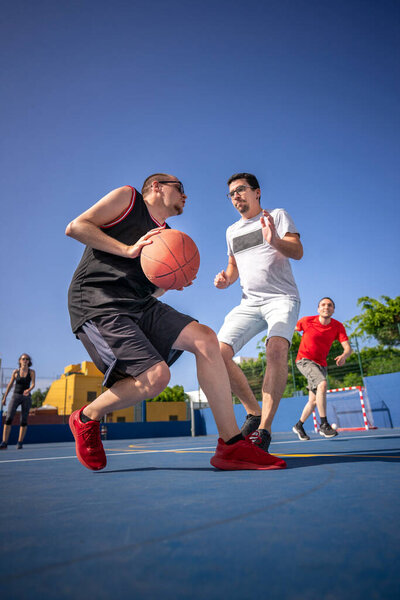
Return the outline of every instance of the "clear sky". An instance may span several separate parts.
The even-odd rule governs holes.
[[[184,215],[169,220],[170,225],[191,235],[199,247],[202,262],[196,283],[184,292],[167,292],[163,300],[218,330],[225,315],[241,298],[239,283],[224,291],[213,288],[213,276],[227,264],[225,230],[239,216],[226,198],[226,179],[236,171],[254,172],[261,183],[263,208],[286,208],[299,228],[305,252],[303,260],[291,262],[302,298],[301,316],[315,314],[317,300],[325,294],[334,297],[337,307],[335,317],[343,321],[358,313],[357,299],[362,296],[399,295],[399,157],[399,65],[400,3],[396,0],[205,0],[193,3],[186,0],[32,1],[13,0],[2,4],[0,35],[2,71],[1,118],[1,237],[0,354],[4,367],[13,367],[22,351],[31,354],[39,377],[57,377],[66,365],[88,359],[86,352],[70,331],[66,291],[84,247],[64,235],[66,224],[110,190],[126,183],[140,188],[146,176],[157,171],[173,173],[184,182],[188,197]],[[184,356],[173,366],[171,384],[182,384],[187,391],[198,387],[192,356]],[[240,352],[245,356],[257,356],[256,339]]]

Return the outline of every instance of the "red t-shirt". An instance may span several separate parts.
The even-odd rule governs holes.
[[[322,325],[319,320],[319,315],[304,317],[299,320],[296,326],[296,330],[300,332],[304,331],[301,341],[296,361],[305,358],[310,360],[322,366],[327,366],[327,357],[333,343],[336,339],[342,342],[347,341],[348,337],[343,324],[333,318],[328,325]]]

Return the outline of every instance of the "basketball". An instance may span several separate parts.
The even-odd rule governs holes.
[[[173,229],[166,229],[151,238],[152,243],[143,247],[140,257],[142,269],[147,278],[156,286],[165,290],[179,289],[191,283],[195,277],[198,271],[200,263],[200,258],[198,248],[192,239],[186,234],[180,231]]]

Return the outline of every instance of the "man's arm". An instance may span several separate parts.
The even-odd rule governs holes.
[[[353,352],[349,342],[344,340],[341,344],[343,348],[344,352],[340,355],[334,358],[337,366],[342,366],[345,364],[346,360],[352,353]]]
[[[303,257],[303,247],[298,233],[286,233],[283,238],[279,238],[275,226],[273,216],[265,210],[263,210],[263,215],[260,219],[262,227],[263,238],[273,247],[286,257],[299,260]]]
[[[116,255],[131,258],[136,258],[140,253],[144,246],[153,243],[150,239],[152,236],[160,232],[163,228],[157,228],[148,232],[133,245],[129,246],[113,238],[102,231],[101,227],[110,223],[123,214],[128,207],[131,199],[132,189],[125,186],[112,191],[101,199],[95,204],[68,224],[65,234],[93,248]]]
[[[219,289],[224,289],[228,287],[232,284],[237,280],[239,275],[237,265],[234,256],[229,256],[229,260],[226,269],[220,272],[215,276],[214,283],[215,287]]]

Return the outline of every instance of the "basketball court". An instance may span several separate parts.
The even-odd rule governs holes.
[[[208,464],[216,444],[216,436],[188,438],[105,441],[108,463],[105,471],[89,472],[76,460],[73,443],[25,445],[21,452],[11,446],[0,454],[0,473],[2,481],[2,555],[0,563],[2,596],[15,599],[129,598],[178,600],[264,597],[282,599],[313,598],[396,598],[399,592],[399,493],[400,429],[386,429],[343,433],[330,441],[312,433],[310,442],[301,442],[292,434],[274,434],[271,452],[286,458],[287,470],[226,472],[217,471]]]

